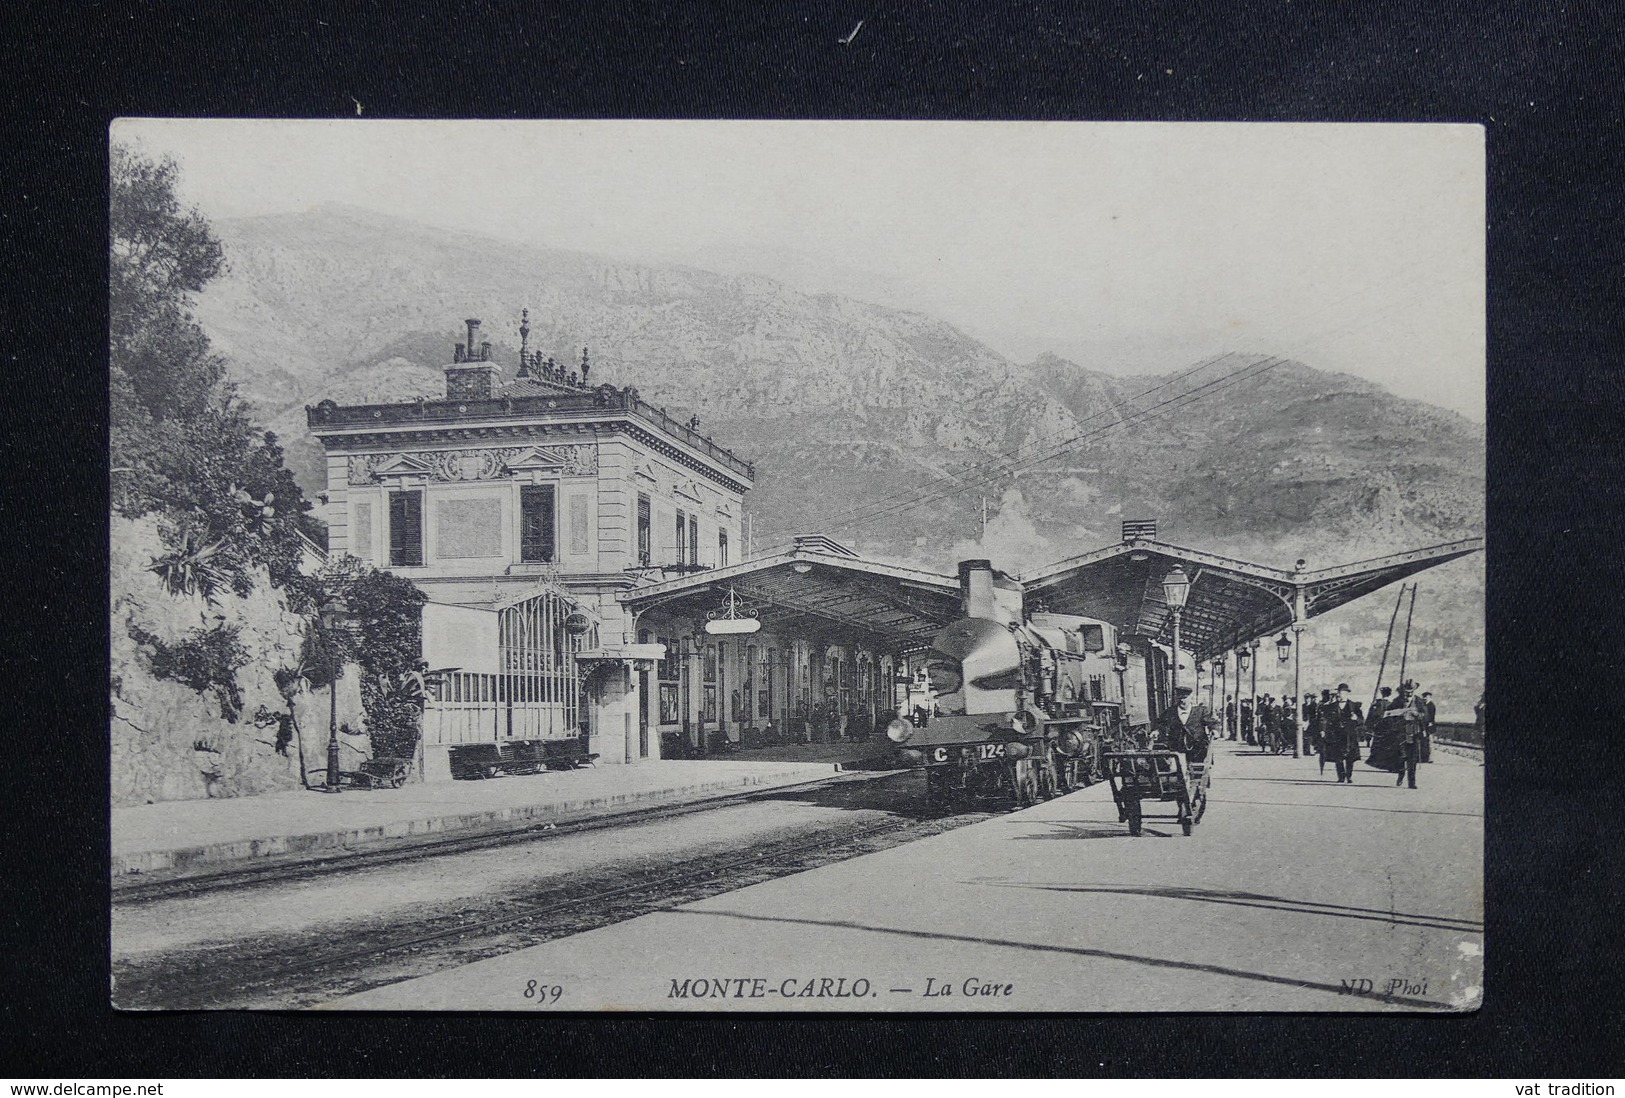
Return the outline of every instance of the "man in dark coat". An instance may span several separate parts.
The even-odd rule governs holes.
[[[1420,700],[1424,718],[1420,741],[1419,762],[1425,764],[1431,762],[1431,743],[1436,727],[1436,705],[1432,699],[1431,691],[1423,691],[1420,696]]]
[[[1368,756],[1368,766],[1396,772],[1396,786],[1405,785],[1408,779],[1410,788],[1415,789],[1415,770],[1418,750],[1417,743],[1423,718],[1420,705],[1413,695],[1414,684],[1407,682],[1401,685],[1399,696],[1387,703],[1379,719]]]
[[[1190,762],[1203,762],[1207,756],[1211,730],[1216,726],[1216,722],[1206,707],[1194,702],[1191,697],[1193,690],[1190,686],[1181,684],[1176,690],[1177,702],[1163,713],[1158,723],[1161,745],[1168,750],[1183,752]]]
[[[1322,771],[1327,757],[1333,761],[1338,783],[1352,784],[1353,765],[1360,759],[1361,735],[1364,719],[1360,704],[1352,700],[1348,683],[1339,683],[1336,698],[1320,706],[1322,725]]]
[[[1415,683],[1408,681],[1401,686],[1396,706],[1384,718],[1398,720],[1404,768],[1396,779],[1396,786],[1407,780],[1409,789],[1416,789],[1416,767],[1419,760],[1423,728],[1426,720],[1426,715],[1421,700],[1415,696]]]
[[[1331,703],[1331,690],[1322,690],[1318,700],[1311,696],[1305,701],[1304,708],[1307,740],[1306,749],[1321,756],[1321,771],[1323,775],[1327,756],[1323,748],[1325,733],[1325,724],[1326,712]]]

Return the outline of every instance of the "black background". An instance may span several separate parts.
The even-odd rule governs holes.
[[[838,0],[817,6],[492,5],[458,4],[241,5],[185,13],[153,4],[18,5],[8,9],[2,224],[10,291],[3,319],[7,385],[0,462],[6,554],[6,719],[0,725],[8,785],[3,1074],[18,1078],[302,1076],[1026,1075],[1617,1076],[1625,1034],[1619,1001],[1621,754],[1625,700],[1616,557],[1625,514],[1614,458],[1622,441],[1620,23],[1603,4],[1316,5],[1288,2],[956,5]],[[106,289],[106,125],[117,116],[353,117],[358,99],[370,118],[674,117],[1450,121],[1485,125],[1489,159],[1490,702],[1486,1006],[1467,1016],[1010,1016],[958,1018],[554,1017],[244,1014],[128,1015],[107,1008]],[[1357,834],[1340,861],[1361,872]]]

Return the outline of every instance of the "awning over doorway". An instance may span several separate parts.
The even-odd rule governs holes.
[[[686,576],[624,593],[618,598],[636,613],[654,610],[703,622],[707,614],[720,608],[730,589],[743,606],[755,611],[764,631],[805,636],[854,632],[878,648],[895,651],[927,643],[936,632],[960,615],[960,591],[957,578],[829,552],[800,549]]]
[[[1484,548],[1482,538],[1472,538],[1318,570],[1283,570],[1152,540],[1133,540],[1062,561],[1022,577],[1029,611],[1037,609],[1104,619],[1127,632],[1171,643],[1173,622],[1162,593],[1162,580],[1177,565],[1193,580],[1181,619],[1181,646],[1200,661],[1337,607],[1398,580]]]
[[[635,664],[640,662],[657,663],[666,657],[666,645],[657,643],[626,643],[600,646],[575,653],[576,663],[620,663]]]

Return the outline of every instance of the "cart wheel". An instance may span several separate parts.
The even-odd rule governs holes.
[[[1127,811],[1128,832],[1132,836],[1139,836],[1142,832],[1142,818],[1140,809],[1137,803],[1131,805]]]

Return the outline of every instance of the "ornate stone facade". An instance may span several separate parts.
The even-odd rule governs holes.
[[[557,464],[563,476],[593,476],[598,472],[597,447],[589,444],[552,447],[483,448],[452,450],[416,451],[382,455],[352,455],[349,459],[348,483],[354,486],[364,486],[376,483],[376,472],[384,464],[403,460],[423,466],[431,480],[446,482],[493,480],[509,475],[514,464],[529,460]]]

